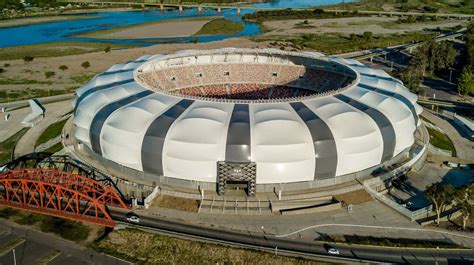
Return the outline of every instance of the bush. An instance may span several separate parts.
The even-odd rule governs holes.
[[[84,62],[80,65],[85,69],[86,69],[90,67],[90,63],[87,61]]]
[[[25,63],[31,62],[35,59],[31,56],[25,56],[23,59]]]
[[[0,73],[2,73],[6,71],[2,68],[0,68]]]
[[[104,50],[105,53],[109,53],[111,51],[111,47],[110,46],[106,46]]]
[[[11,65],[7,63],[6,64],[5,62],[4,67],[9,67]]]
[[[69,67],[65,65],[61,65],[60,67],[59,65],[59,69],[63,71],[67,70],[68,68]]]
[[[66,239],[78,242],[85,240],[88,237],[90,230],[87,226],[84,225],[80,222],[67,220],[59,218],[53,217],[47,217],[41,224],[40,231],[46,232],[50,232],[58,235]]]
[[[55,72],[53,71],[48,71],[44,73],[46,78],[48,79],[54,76],[55,76]]]

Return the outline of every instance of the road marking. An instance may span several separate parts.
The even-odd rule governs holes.
[[[463,235],[455,233],[445,231],[441,231],[432,229],[408,228],[395,227],[377,226],[364,225],[344,224],[322,224],[320,225],[315,225],[300,229],[296,231],[281,235],[275,235],[275,237],[279,238],[286,237],[311,229],[328,226],[350,227],[370,228],[379,229],[385,229],[404,230],[415,231],[428,232],[432,232],[461,237],[470,239],[474,239],[474,236]]]

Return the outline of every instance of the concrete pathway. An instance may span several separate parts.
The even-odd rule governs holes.
[[[43,105],[46,109],[45,116],[35,127],[29,129],[18,142],[15,149],[15,157],[17,157],[30,153],[34,151],[35,144],[37,140],[41,134],[48,126],[57,121],[64,115],[69,112],[73,109],[69,100],[65,101],[59,102]]]
[[[425,109],[422,113],[421,116],[433,123],[440,128],[446,133],[453,143],[455,147],[457,155],[460,158],[474,161],[474,142],[469,140],[462,136],[456,128],[448,121],[444,119]]]

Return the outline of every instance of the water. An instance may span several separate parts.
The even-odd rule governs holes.
[[[102,12],[84,15],[95,17],[81,19],[31,25],[0,29],[0,48],[23,45],[27,45],[51,42],[71,41],[92,42],[109,42],[119,44],[131,44],[143,46],[153,45],[159,43],[182,43],[189,42],[193,39],[198,39],[199,42],[207,42],[226,39],[232,37],[252,36],[260,33],[259,24],[243,22],[241,16],[237,16],[235,9],[223,9],[222,16],[230,20],[242,23],[245,28],[237,34],[227,35],[203,36],[175,38],[147,39],[113,40],[115,39],[96,39],[75,37],[75,35],[100,30],[108,29],[154,21],[167,19],[212,16],[218,15],[216,9],[204,9],[203,13],[198,13],[196,8],[190,8],[179,14],[178,10],[167,10],[162,12],[157,10],[115,12]],[[332,5],[344,2],[344,0],[274,0],[268,3],[258,3],[253,5],[257,8],[298,8],[311,6]],[[243,9],[241,14],[251,13],[256,11],[253,9]],[[347,2],[352,0],[345,0]]]

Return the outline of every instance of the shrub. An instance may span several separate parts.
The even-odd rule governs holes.
[[[2,73],[6,71],[2,68],[0,68],[0,73]]]
[[[31,56],[25,56],[23,59],[25,63],[27,63],[32,61],[35,59]]]
[[[6,64],[5,62],[4,67],[9,67],[11,65],[7,63]]]
[[[63,71],[67,70],[68,68],[69,67],[65,65],[61,65],[60,67],[59,65],[59,69]]]
[[[86,69],[90,67],[90,63],[87,61],[84,62],[80,65],[85,69]]]
[[[110,46],[106,46],[104,50],[105,53],[109,53],[111,51],[111,47]]]
[[[48,79],[54,76],[55,76],[55,72],[53,71],[48,71],[44,73],[46,78]]]

